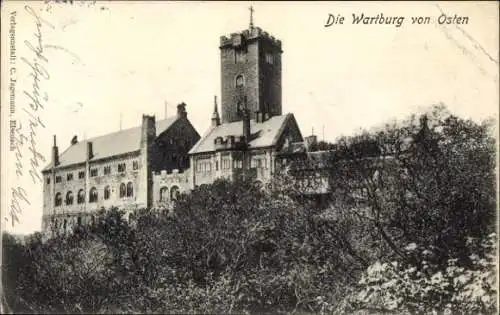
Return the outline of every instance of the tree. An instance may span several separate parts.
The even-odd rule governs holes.
[[[402,125],[386,125],[384,129],[370,133],[366,132],[358,136],[340,139],[338,146],[340,152],[331,159],[332,171],[330,176],[336,199],[341,202],[343,209],[338,211],[347,211],[374,227],[377,238],[383,241],[393,255],[404,257],[403,247],[410,243],[414,243],[424,246],[433,246],[442,253],[441,258],[445,260],[460,253],[468,237],[482,237],[494,231],[495,203],[495,143],[490,134],[491,123],[477,124],[471,121],[461,119],[448,113],[443,106],[437,106],[422,119],[420,127],[414,115]],[[354,148],[363,143],[378,143],[380,155],[376,157],[356,156]],[[467,262],[467,255],[464,251],[462,259]],[[345,155],[351,158],[338,158]]]

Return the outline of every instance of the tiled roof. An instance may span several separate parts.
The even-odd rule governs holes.
[[[57,167],[62,167],[85,162],[86,158],[87,142],[92,142],[93,157],[92,160],[100,159],[128,153],[140,150],[141,130],[141,126],[131,128],[119,131],[93,138],[84,140],[72,145],[59,155],[59,159],[60,163]],[[177,115],[169,118],[157,121],[156,122],[156,136],[158,136],[169,128],[178,119]],[[51,169],[51,164],[50,164],[44,168],[43,171]]]
[[[250,128],[253,138],[248,145],[250,149],[270,146],[275,145],[285,126],[287,121],[294,119],[292,114],[285,114],[287,115],[274,116],[261,123],[257,123],[254,119],[250,121]],[[217,137],[222,137],[233,136],[238,137],[243,135],[243,121],[236,121],[238,122],[226,123],[210,128],[206,133],[193,147],[188,153],[191,154],[206,152],[210,152],[215,150],[215,146],[214,142]]]

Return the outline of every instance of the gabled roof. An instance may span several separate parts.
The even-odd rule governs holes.
[[[93,157],[92,160],[96,160],[124,154],[140,150],[141,132],[141,126],[131,128],[84,140],[72,145],[59,155],[59,160],[60,164],[56,167],[62,167],[85,162],[86,158],[87,143],[92,142]],[[157,121],[156,122],[156,135],[157,137],[172,126],[179,118],[174,116],[169,118]],[[50,170],[53,165],[49,164],[42,171]]]
[[[253,139],[249,142],[249,149],[273,146],[277,143],[278,139],[285,129],[288,122],[295,121],[293,114],[285,114],[287,115],[274,116],[263,122],[258,123],[254,120],[250,120],[250,128]],[[243,135],[243,121],[237,121],[230,123],[225,123],[218,126],[211,127],[206,133],[193,147],[188,154],[192,154],[215,151],[215,139],[219,137],[226,138],[224,137],[233,136],[238,137]]]

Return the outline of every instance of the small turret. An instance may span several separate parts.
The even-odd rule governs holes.
[[[177,116],[180,117],[186,118],[187,117],[186,104],[182,102],[178,105],[177,106]]]

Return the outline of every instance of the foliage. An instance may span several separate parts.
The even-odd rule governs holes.
[[[377,262],[370,266],[359,282],[362,288],[353,301],[363,307],[368,307],[372,309],[395,310],[406,310],[412,313],[435,313],[444,311],[445,314],[493,314],[497,310],[495,305],[497,293],[495,266],[496,268],[496,235],[492,234],[486,239],[477,244],[473,244],[479,240],[470,239],[468,243],[470,252],[471,265],[467,267],[458,266],[459,259],[449,259],[444,269],[434,263],[436,253],[430,249],[419,248],[415,243],[409,244],[405,249],[408,254],[422,257],[419,266],[405,261],[394,261],[390,263],[383,263]],[[480,257],[476,253],[486,250],[484,256]]]
[[[139,209],[130,220],[124,217],[125,212],[114,209],[100,212],[94,225],[76,227],[75,231],[46,240],[37,233],[23,243],[4,232],[2,275],[5,297],[12,312],[39,313],[303,313],[339,314],[363,311],[422,313],[442,312],[491,313],[495,311],[495,238],[493,225],[495,212],[495,150],[488,123],[479,124],[453,116],[437,106],[419,123],[414,115],[402,123],[387,124],[383,129],[342,138],[334,145],[320,144],[331,151],[327,179],[332,191],[327,206],[305,197],[304,188],[285,175],[272,183],[270,189],[255,186],[251,181],[229,182],[221,179],[210,185],[202,186],[179,198],[171,210]]]

